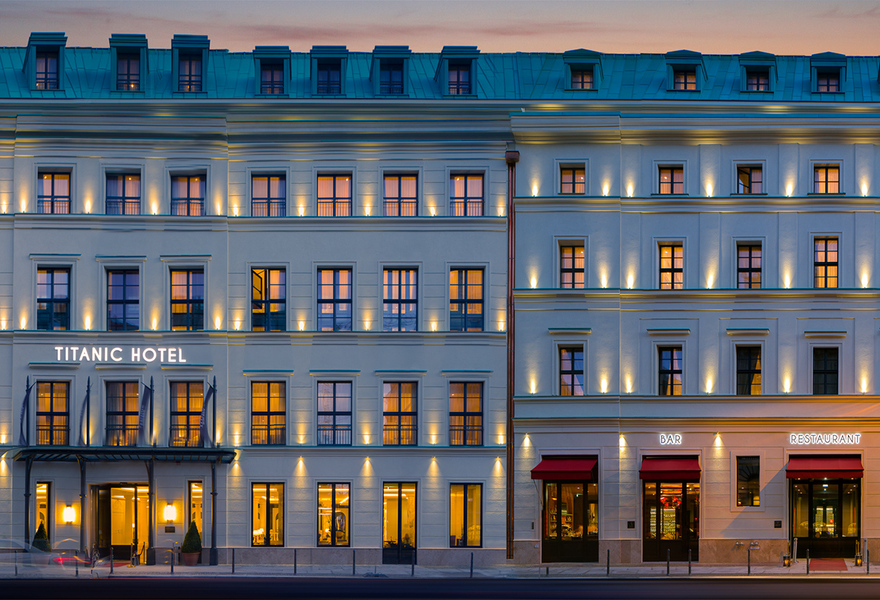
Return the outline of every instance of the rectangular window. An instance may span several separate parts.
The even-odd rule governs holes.
[[[470,70],[471,66],[470,62],[452,62],[450,61],[448,65],[448,95],[467,95],[471,94]]]
[[[571,89],[580,90],[590,90],[594,89],[594,74],[593,67],[580,67],[576,68],[572,67],[571,72]]]
[[[484,327],[483,292],[483,269],[451,269],[450,274],[450,331],[483,331]]]
[[[838,348],[824,348],[818,347],[813,349],[813,395],[838,395]]]
[[[383,406],[383,445],[417,445],[417,383],[401,382],[399,383],[384,383],[383,388],[384,401]]]
[[[37,387],[36,431],[37,435],[37,445],[57,445],[64,446],[69,445],[69,382],[38,382]]]
[[[829,69],[818,69],[816,73],[817,81],[817,92],[840,92],[840,68],[831,68]]]
[[[450,216],[483,216],[483,174],[453,174],[450,178]]]
[[[188,498],[187,523],[195,523],[202,539],[204,539],[203,520],[203,501],[204,497],[203,484],[201,481],[188,481]]]
[[[379,93],[383,95],[399,95],[404,93],[404,84],[403,80],[404,70],[404,65],[402,60],[386,60],[381,60],[380,67],[380,78]]]
[[[202,53],[181,53],[179,54],[178,91],[183,92],[202,92]]]
[[[660,289],[683,289],[683,246],[679,244],[661,244],[659,247],[659,277]]]
[[[450,446],[470,445],[481,446],[483,442],[483,422],[482,405],[483,383],[458,383],[452,382],[450,386],[450,412],[449,416],[450,436]]]
[[[251,389],[252,406],[251,411],[251,440],[253,445],[284,445],[286,441],[286,397],[285,384],[280,382],[251,382]]]
[[[139,384],[136,380],[132,382],[106,382],[106,446],[136,446],[138,442],[139,426]]]
[[[738,346],[736,349],[736,376],[737,378],[736,389],[736,395],[761,395],[761,347],[750,347]]]
[[[38,178],[37,212],[41,214],[70,214],[70,173],[52,173],[40,172]]]
[[[763,193],[763,175],[761,166],[737,166],[737,194],[759,194]]]
[[[171,203],[172,215],[179,216],[201,216],[205,214],[204,204],[205,196],[205,177],[197,175],[195,176],[173,176],[171,179]]]
[[[139,53],[123,53],[117,53],[117,72],[116,91],[140,91],[140,57]]]
[[[202,447],[203,443],[200,427],[201,412],[204,400],[203,382],[171,382],[170,432],[169,445],[173,447]]]
[[[341,60],[319,60],[317,63],[317,94],[328,95],[341,94]]]
[[[252,320],[251,327],[252,331],[286,331],[286,269],[253,268],[252,273]]]
[[[352,190],[351,179],[351,174],[336,174],[332,175],[318,175],[318,216],[346,217],[351,215]]]
[[[286,179],[284,175],[253,175],[252,180],[252,203],[251,216],[258,217],[286,217]]]
[[[107,174],[106,179],[106,215],[139,215],[141,200],[141,182],[139,174]]]
[[[751,68],[746,71],[746,91],[765,92],[770,92],[769,77],[769,69]]]
[[[383,307],[383,331],[417,331],[417,269],[385,269],[383,275],[384,283],[383,288],[384,292]]]
[[[350,546],[350,483],[318,483],[318,546]]]
[[[450,547],[481,547],[482,543],[481,533],[482,517],[482,484],[476,483],[468,484],[450,484]]]
[[[585,194],[585,169],[582,167],[560,167],[561,189],[560,194]]]
[[[737,456],[737,506],[760,506],[760,456]]]
[[[41,525],[49,537],[50,547],[52,547],[51,538],[53,532],[51,527],[52,515],[52,510],[50,510],[51,500],[51,482],[37,482],[35,488],[35,500],[37,512],[34,532],[38,531]]]
[[[584,246],[560,246],[560,278],[561,288],[566,289],[583,289],[585,286],[585,273]]]
[[[107,331],[135,331],[139,329],[139,271],[135,269],[126,269],[124,270],[111,270],[107,272],[108,277],[107,298]]]
[[[318,408],[317,445],[325,445],[350,446],[352,442],[352,382],[318,382]]]
[[[59,87],[58,58],[59,56],[57,51],[36,51],[35,88],[39,90],[57,90]]]
[[[836,194],[840,193],[839,182],[839,165],[816,165],[814,168],[814,180],[813,193],[820,194]]]
[[[260,60],[260,93],[264,95],[277,95],[284,94],[284,68],[283,63]]]
[[[762,248],[760,244],[739,244],[737,247],[737,289],[761,289],[762,262]]]
[[[284,483],[252,483],[252,546],[284,546]]]
[[[838,288],[838,238],[814,238],[814,288]]]
[[[560,394],[563,396],[580,396],[584,395],[584,354],[582,346],[573,348],[560,348],[559,352],[560,370]]]
[[[52,330],[68,330],[70,326],[70,268],[40,268],[37,272],[37,330],[47,331]]]
[[[659,395],[664,396],[676,396],[682,394],[683,376],[683,358],[682,349],[679,345],[675,347],[658,347],[659,369],[658,368],[659,381]]]
[[[318,273],[318,331],[352,331],[352,273],[350,269],[320,269]]]
[[[418,188],[416,175],[408,175],[386,174],[384,178],[384,215],[390,217],[397,217],[418,216]]]
[[[669,195],[684,194],[684,186],[683,167],[659,167],[659,194]]]
[[[697,90],[696,77],[696,69],[692,68],[686,69],[678,69],[674,70],[673,90]]]
[[[204,327],[204,271],[201,269],[171,270],[171,330],[176,331],[202,331]]]

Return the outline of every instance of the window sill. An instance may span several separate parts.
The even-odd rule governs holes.
[[[732,195],[730,196],[737,197],[751,197],[764,196],[764,197],[768,196],[768,193],[761,192],[759,193],[745,193],[735,192],[730,194]]]
[[[688,198],[689,194],[685,193],[681,193],[677,194],[671,193],[666,194],[662,193],[652,193],[650,197],[659,197]]]
[[[805,195],[808,197],[846,197],[846,194],[841,192],[833,193],[809,192]]]
[[[286,93],[280,94],[271,94],[255,93],[255,98],[289,98],[290,94]]]

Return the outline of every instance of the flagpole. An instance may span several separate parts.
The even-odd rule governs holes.
[[[91,403],[90,396],[90,376],[87,381],[87,393],[86,400],[87,404],[86,409],[86,446],[90,448],[90,425],[91,421],[90,412],[90,407]]]
[[[151,376],[150,385],[150,404],[149,408],[150,412],[150,427],[148,445],[152,445],[155,446],[154,427],[153,398],[154,400],[153,376]]]
[[[216,446],[217,440],[217,424],[216,420],[217,404],[217,396],[216,379],[216,375],[213,378],[213,402],[212,409],[213,427],[215,431],[212,442],[212,446]]]

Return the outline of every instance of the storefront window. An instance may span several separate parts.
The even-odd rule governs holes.
[[[598,560],[598,487],[597,483],[567,481],[555,482],[545,481],[544,490],[544,509],[543,560],[550,562],[555,561],[577,562]]]
[[[450,489],[450,547],[481,547],[481,499],[482,484],[451,484]]]
[[[318,483],[318,546],[348,546],[350,542],[349,534],[350,526],[350,504],[349,483]]]
[[[283,546],[283,524],[284,486],[280,483],[260,483],[252,485],[252,546]]]
[[[203,486],[201,481],[189,481],[189,488],[188,513],[187,529],[190,523],[194,521],[204,544],[203,515]]]
[[[737,456],[737,506],[760,506],[760,456]]]
[[[36,519],[34,532],[38,531],[41,525],[44,527],[46,533],[49,537],[51,544],[51,510],[49,509],[50,501],[50,493],[51,483],[45,482],[40,482],[36,484],[35,502],[36,500]]]

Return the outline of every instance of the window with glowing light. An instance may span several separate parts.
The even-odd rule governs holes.
[[[838,395],[839,358],[839,349],[835,347],[813,347],[813,395]]]
[[[659,247],[659,285],[660,289],[683,289],[683,246],[679,244],[661,244]]]
[[[134,446],[138,445],[139,427],[139,384],[136,380],[126,382],[106,382],[106,438],[105,445],[112,446]]]
[[[662,166],[658,168],[659,180],[659,194],[666,195],[677,195],[684,194],[684,169],[680,166]]]
[[[820,194],[836,194],[840,193],[839,165],[814,165],[814,178],[813,193]]]
[[[585,265],[584,246],[560,246],[560,278],[561,288],[566,289],[583,289],[585,286]]]
[[[37,445],[57,445],[62,446],[69,445],[69,382],[37,382],[37,389],[36,430]]]
[[[737,167],[737,194],[761,194],[763,191],[763,171],[761,166],[753,166],[741,165]]]
[[[286,217],[286,177],[282,174],[276,175],[252,175],[252,201],[251,216],[258,217]]]
[[[678,68],[673,71],[673,90],[682,90],[693,91],[697,89],[696,68],[692,67],[687,68]]]
[[[585,194],[585,167],[570,167],[564,166],[560,168],[561,194]]]
[[[352,175],[348,174],[327,174],[318,176],[318,216],[343,217],[351,216],[352,190]]]
[[[350,546],[350,511],[351,507],[350,484],[346,483],[318,483],[318,533],[317,546]]]
[[[255,382],[251,382],[251,439],[253,445],[284,445],[286,441],[286,391],[284,382]]]
[[[139,329],[139,271],[135,269],[107,270],[107,331],[135,331]]]
[[[389,446],[418,445],[417,426],[417,382],[384,382],[383,387],[383,445]]]
[[[450,411],[449,416],[450,438],[449,445],[454,446],[463,446],[467,445],[482,446],[483,442],[483,382],[451,382],[450,387]]]
[[[816,70],[816,91],[821,92],[840,92],[841,72],[840,68],[825,68]]]
[[[286,331],[286,269],[252,268],[252,284],[251,325],[252,331]]]
[[[171,382],[170,387],[171,396],[170,409],[170,427],[169,446],[176,447],[203,447],[203,441],[200,426],[202,408],[204,400],[203,383],[198,381],[191,382]]]
[[[743,507],[752,506],[760,506],[760,456],[736,456],[737,482],[737,506]]]
[[[760,395],[762,387],[761,376],[762,378],[761,349],[759,346],[736,346],[736,395]]]
[[[318,403],[317,444],[323,446],[331,445],[340,446],[350,446],[352,442],[352,382],[318,382]]]
[[[204,175],[196,175],[192,176],[171,176],[171,210],[173,216],[201,216],[205,214],[205,203],[206,184]]]
[[[116,91],[140,91],[140,52],[117,52],[117,72]]]
[[[37,313],[36,329],[44,331],[59,330],[70,330],[70,278],[71,272],[69,268],[39,268],[37,272],[37,291],[36,295]]]
[[[838,238],[814,238],[814,288],[838,288]]]
[[[134,173],[108,174],[106,178],[106,215],[139,215],[141,202],[141,181],[140,174]]]
[[[484,327],[483,302],[483,269],[451,269],[450,274],[450,331],[464,332],[469,331],[483,331]]]
[[[318,315],[317,330],[322,331],[352,331],[352,271],[348,269],[319,269],[318,274]]]
[[[668,347],[658,347],[658,357],[659,395],[664,396],[673,396],[682,395],[683,381],[683,355],[681,346],[672,346]]]
[[[764,68],[748,68],[746,71],[746,91],[753,92],[770,92],[770,85],[769,68]]]
[[[594,78],[594,70],[592,66],[572,66],[571,71],[571,89],[578,90],[590,90],[595,89]]]
[[[417,331],[417,317],[418,295],[417,277],[418,271],[414,269],[384,269],[383,274],[383,331]]]
[[[561,396],[580,396],[584,395],[584,356],[583,347],[559,348],[560,391]]]
[[[36,517],[34,525],[34,533],[39,530],[41,524],[49,537],[50,547],[51,547],[51,538],[53,531],[51,525],[52,518],[51,501],[51,482],[36,482],[35,493]]]
[[[482,483],[452,483],[450,487],[450,547],[482,547]]]
[[[35,89],[42,90],[55,90],[59,89],[59,73],[58,69],[59,61],[59,55],[58,51],[36,51],[35,85]]]
[[[40,172],[38,176],[37,195],[37,213],[44,214],[70,214],[70,173]]]
[[[450,179],[450,216],[483,216],[483,193],[484,183],[482,174],[451,174]]]
[[[184,269],[180,270],[171,270],[171,331],[202,331],[204,327],[204,299],[205,285],[203,269]]]
[[[252,483],[252,546],[256,547],[263,546],[284,546],[284,483]]]
[[[418,196],[417,175],[411,174],[384,174],[384,215],[390,217],[397,217],[418,216]]]
[[[202,52],[188,53],[180,52],[179,56],[178,71],[178,92],[201,92],[203,87],[202,84]]]
[[[204,496],[203,483],[200,481],[188,481],[188,498],[187,523],[195,522],[197,530],[204,541],[203,518],[203,504]]]
[[[737,244],[737,289],[761,289],[762,261],[762,246],[759,244]]]

